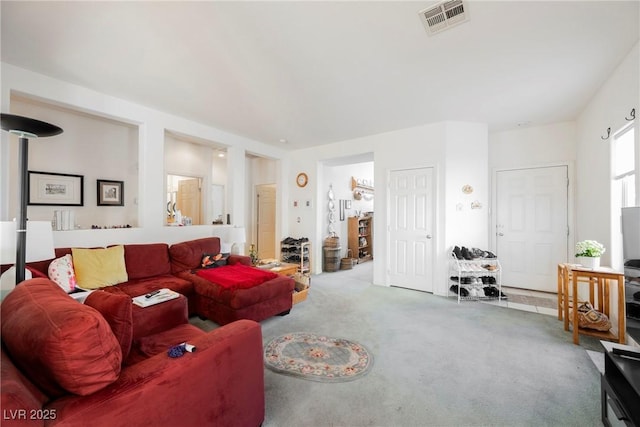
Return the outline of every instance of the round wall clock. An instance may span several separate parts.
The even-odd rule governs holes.
[[[308,181],[308,175],[307,177],[306,173],[299,173],[296,178],[296,182],[299,187],[304,187],[307,185]]]

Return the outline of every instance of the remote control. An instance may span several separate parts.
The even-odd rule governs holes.
[[[155,290],[157,291],[153,291],[145,295],[145,298],[151,298],[156,295],[160,293],[160,290]]]

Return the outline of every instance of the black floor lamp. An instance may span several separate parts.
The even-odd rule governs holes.
[[[28,146],[29,138],[47,137],[57,135],[63,132],[60,127],[38,120],[20,116],[0,113],[1,128],[6,131],[19,136],[19,187],[20,201],[17,218],[17,233],[16,256],[16,284],[24,281],[25,275],[26,239],[27,220],[26,216],[27,210],[28,155]]]

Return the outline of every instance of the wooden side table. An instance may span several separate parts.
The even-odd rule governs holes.
[[[582,267],[578,264],[559,263],[557,269],[558,281],[557,286],[558,320],[564,320],[564,330],[569,332],[569,310],[572,306],[571,287],[573,276],[571,272],[573,268],[577,268]],[[581,278],[586,283],[590,284],[590,299],[594,300],[594,281],[589,279]]]
[[[579,334],[588,335],[611,341],[616,341],[622,344],[625,344],[625,298],[624,273],[616,271],[610,268],[604,267],[596,269],[590,269],[578,266],[571,265],[570,269],[572,286],[573,311],[572,315],[573,331],[573,340],[574,344],[579,344]],[[610,294],[611,281],[617,281],[618,323],[618,328],[617,335],[610,331],[600,331],[578,327],[578,284],[581,283],[590,285],[589,293],[591,302],[596,310],[602,312],[610,318],[611,307]],[[565,292],[564,305],[565,324],[569,314],[569,296]]]

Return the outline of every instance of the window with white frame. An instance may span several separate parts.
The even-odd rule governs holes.
[[[613,184],[619,199],[614,201],[615,205],[619,203],[619,207],[625,207],[636,206],[636,178],[637,168],[635,162],[636,157],[635,148],[635,130],[633,126],[629,126],[614,137],[613,146]]]

